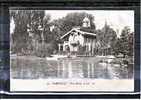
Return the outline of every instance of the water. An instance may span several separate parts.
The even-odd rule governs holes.
[[[131,68],[133,67],[126,66],[122,66],[119,64],[112,64],[100,63],[99,60],[103,59],[101,58],[91,57],[73,58],[75,59],[68,58],[60,60],[53,61],[44,59],[44,58],[42,59],[34,57],[11,57],[11,77],[14,79],[36,79],[43,78],[41,79],[56,78],[82,78],[101,79],[124,79],[133,78],[133,71]]]

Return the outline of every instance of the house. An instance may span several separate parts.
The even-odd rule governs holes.
[[[73,28],[68,32],[61,37],[61,40],[63,40],[63,43],[59,44],[58,43],[59,48],[59,52],[63,51],[72,53],[74,52],[80,54],[78,53],[90,55],[94,55],[94,50],[96,42],[96,33],[94,29],[91,29],[91,26],[90,21],[88,17],[85,17],[83,20],[83,22],[82,27],[75,27]]]

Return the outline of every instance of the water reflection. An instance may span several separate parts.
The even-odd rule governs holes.
[[[100,63],[94,60],[94,61],[81,60],[75,59],[76,60],[71,59],[67,59],[55,61],[49,61],[45,59],[32,59],[16,58],[12,59],[11,60],[11,77],[15,79],[37,79],[41,78],[45,79],[50,78],[91,78],[96,79],[100,78],[105,79],[115,79],[113,78],[119,79],[123,79],[132,78],[133,76],[133,70],[130,69],[130,67],[123,67],[120,65],[116,64],[112,64]]]

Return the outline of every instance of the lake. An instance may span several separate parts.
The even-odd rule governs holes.
[[[11,74],[10,74],[12,79],[40,79],[59,78],[81,78],[101,79],[126,79],[133,78],[133,67],[128,66],[122,66],[119,64],[102,63],[99,61],[105,59],[101,57],[84,57],[68,58],[57,60],[47,60],[44,58],[20,56],[14,56],[16,57],[11,57],[10,66],[11,64]]]

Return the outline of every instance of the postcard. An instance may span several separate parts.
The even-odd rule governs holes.
[[[23,91],[64,92],[92,92],[90,93],[99,92],[134,92],[134,34],[135,36],[134,27],[134,10],[10,10],[10,76],[10,91]]]

